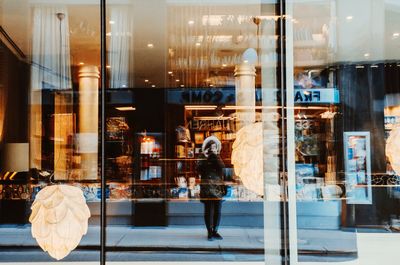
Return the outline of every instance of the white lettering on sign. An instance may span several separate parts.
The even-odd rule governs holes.
[[[295,89],[294,92],[294,102],[297,103],[319,103],[332,104],[339,103],[339,92],[337,89],[331,88],[324,88],[322,89]]]

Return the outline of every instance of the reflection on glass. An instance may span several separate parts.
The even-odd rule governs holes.
[[[1,157],[0,190],[0,229],[3,236],[0,241],[1,246],[11,246],[11,251],[2,251],[0,262],[23,262],[35,260],[45,262],[56,260],[98,260],[99,227],[95,225],[99,216],[97,204],[90,201],[99,201],[98,148],[98,121],[99,37],[99,5],[78,5],[54,3],[44,4],[38,2],[5,0],[0,2],[1,50],[0,100],[3,104],[0,108],[0,153]],[[29,252],[29,256],[15,254],[23,244],[34,250]],[[82,256],[81,244],[89,246],[88,256]]]
[[[338,0],[315,3],[300,1],[292,1],[293,12],[287,22],[293,29],[292,41],[293,49],[293,76],[286,77],[293,80],[295,150],[287,155],[294,157],[295,163],[288,165],[296,170],[294,176],[296,183],[296,201],[297,216],[292,212],[291,218],[296,218],[297,224],[298,253],[300,261],[340,261],[357,259],[360,264],[370,264],[384,261],[384,258],[373,257],[373,243],[376,238],[385,238],[382,232],[395,231],[398,224],[397,200],[398,178],[395,170],[397,161],[395,157],[397,152],[394,135],[396,135],[396,108],[398,104],[398,56],[395,52],[394,46],[397,41],[398,4],[391,1],[380,1],[370,2]],[[314,249],[323,249],[325,258],[315,257],[320,253]],[[364,231],[378,233],[374,235],[365,236]],[[343,258],[334,257],[338,252],[343,253]],[[310,244],[311,240],[314,244],[312,255]],[[383,253],[384,246],[378,252]],[[365,238],[362,244],[360,238]],[[341,242],[339,247],[336,240]]]
[[[121,230],[121,240],[108,239],[107,245],[119,248],[128,248],[148,246],[167,239],[168,246],[183,250],[182,241],[187,248],[215,250],[208,243],[207,232],[204,218],[213,214],[203,204],[205,182],[197,168],[207,161],[203,149],[205,140],[209,137],[216,137],[221,144],[220,157],[224,166],[218,177],[222,175],[224,182],[215,186],[223,186],[221,221],[218,232],[226,244],[233,244],[241,250],[232,254],[235,261],[264,260],[264,246],[269,250],[268,255],[280,261],[281,247],[280,204],[282,200],[280,174],[281,166],[279,114],[277,75],[277,44],[276,27],[279,17],[275,15],[276,4],[238,2],[226,4],[222,2],[128,1],[128,4],[120,5],[110,2],[107,7],[108,75],[106,118],[106,175],[110,196],[107,202],[108,218],[107,232],[112,235]],[[267,236],[275,240],[264,240],[264,211],[269,211],[271,221],[265,223],[272,232]],[[139,242],[133,240],[141,230],[128,228],[142,227],[152,240]],[[246,257],[239,256],[240,251],[253,249],[257,254]],[[202,261],[206,256],[194,254],[187,258],[192,261]],[[154,259],[158,260],[166,245],[162,244],[156,250]],[[137,256],[130,254],[127,260],[147,260],[149,256]],[[120,260],[114,251],[108,251],[108,261]],[[238,235],[244,231],[252,236],[242,242]],[[219,205],[215,202],[215,221],[219,216]],[[169,233],[176,235],[176,240],[168,240]],[[263,207],[267,197],[270,205]],[[178,261],[178,255],[169,259]],[[216,256],[212,254],[211,259],[216,261]],[[155,226],[165,228],[155,230]],[[217,237],[211,235],[210,241]]]

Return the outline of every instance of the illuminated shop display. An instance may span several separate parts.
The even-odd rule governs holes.
[[[344,132],[344,145],[346,184],[347,203],[368,204],[372,204],[371,171],[370,136],[370,132]]]
[[[389,230],[393,224],[400,223],[400,101],[398,48],[400,19],[397,1],[306,1],[302,0],[284,1],[163,1],[83,1],[0,0],[0,235],[15,235],[7,230],[28,232],[29,240],[16,243],[15,248],[22,246],[48,260],[77,259],[80,251],[107,252],[105,260],[132,258],[129,248],[140,249],[147,242],[128,240],[130,233],[156,231],[149,239],[163,244],[150,244],[153,249],[142,254],[155,259],[165,243],[157,237],[176,229],[176,235],[201,240],[197,234],[204,221],[199,166],[206,159],[203,150],[207,138],[220,143],[219,154],[224,166],[222,170],[224,191],[220,232],[225,234],[223,244],[205,246],[215,252],[224,252],[226,246],[235,246],[227,252],[238,252],[237,261],[253,254],[261,260],[274,262],[279,253],[285,256],[281,263],[337,258],[357,257],[357,240],[353,232],[360,226]],[[198,245],[180,244],[177,249],[193,250],[196,255],[186,255],[185,259],[195,259],[208,251],[197,251]],[[250,244],[230,244],[228,240],[244,241],[239,229],[249,235]],[[316,243],[313,232],[328,237]],[[330,238],[334,238],[337,249],[329,249]],[[1,247],[15,246],[3,239]],[[292,260],[292,255],[299,255],[299,260]]]

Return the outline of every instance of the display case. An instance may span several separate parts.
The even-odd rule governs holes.
[[[339,199],[343,192],[343,181],[338,178],[338,174],[336,166],[337,162],[338,146],[339,139],[337,135],[337,120],[340,115],[338,103],[340,102],[339,93],[338,89],[331,87],[333,76],[326,68],[317,70],[315,69],[299,69],[295,79],[295,134],[296,156],[296,188],[298,201],[311,201],[334,200]]]
[[[107,180],[107,192],[109,200],[130,200],[132,197],[132,185],[134,166],[134,157],[133,153],[134,149],[134,137],[132,125],[129,124],[128,119],[124,116],[106,117],[105,149],[106,150],[105,167],[105,173]],[[97,198],[96,193],[99,187],[97,187],[93,186],[82,187],[84,188],[84,194],[88,194],[87,196],[94,199]]]
[[[231,162],[232,146],[236,137],[235,116],[235,111],[229,108],[225,109],[215,107],[199,106],[185,108],[184,119],[184,124],[180,125],[175,128],[175,151],[168,175],[168,196],[170,200],[200,200],[200,177],[197,171],[197,166],[200,160],[204,158],[202,151],[202,145],[205,139],[210,136],[215,136],[220,140],[222,146],[220,156],[224,163],[225,167],[223,170],[225,184],[228,188],[224,200],[233,200],[254,201],[261,200],[261,197],[244,187],[241,182],[239,177],[234,174],[234,169]]]
[[[162,159],[163,153],[162,143],[164,137],[162,133],[148,133],[145,132],[141,133],[137,133],[135,137],[137,145],[136,152],[135,174],[133,186],[133,191],[135,200],[150,200],[165,199],[165,183],[163,173],[163,165],[164,163]]]

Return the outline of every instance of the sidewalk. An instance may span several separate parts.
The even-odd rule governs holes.
[[[116,250],[121,249],[144,250],[180,250],[184,251],[188,250],[211,251],[233,251],[255,253],[263,253],[264,249],[264,230],[260,228],[221,227],[219,232],[224,238],[223,240],[207,241],[205,228],[197,226],[142,227],[112,226],[107,228],[107,246]],[[298,244],[300,253],[309,253],[322,252],[327,254],[340,252],[349,253],[357,253],[356,234],[353,232],[347,232],[336,230],[298,230]],[[37,248],[36,240],[32,238],[29,225],[24,226],[0,227],[0,248],[10,247],[13,248],[20,246]],[[100,228],[91,226],[87,234],[83,237],[79,247],[82,248],[95,248],[99,246],[100,238]]]

